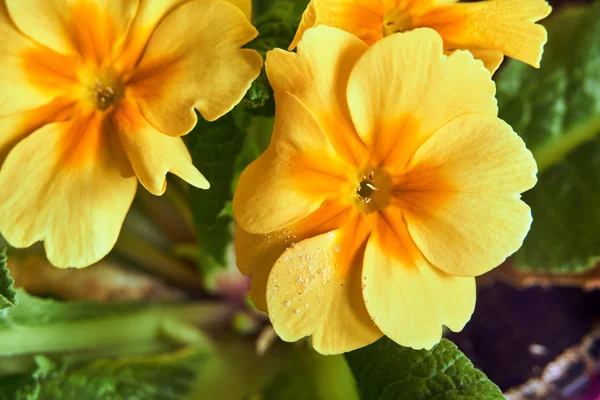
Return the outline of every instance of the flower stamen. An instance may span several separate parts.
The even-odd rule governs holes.
[[[371,169],[360,175],[360,179],[355,187],[355,203],[358,208],[365,213],[369,213],[383,208],[389,204],[389,199],[391,187],[391,180],[389,176],[385,171]]]
[[[96,99],[96,108],[101,111],[104,111],[109,108],[116,103],[116,94],[115,90],[111,87],[104,87],[97,78],[95,87]]]
[[[404,10],[394,10],[384,17],[383,30],[383,35],[388,36],[395,33],[408,31],[413,28],[412,23],[412,19],[408,13],[404,12]]]

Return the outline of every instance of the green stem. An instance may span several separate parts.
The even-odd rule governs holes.
[[[162,277],[184,287],[192,289],[201,289],[202,287],[199,277],[192,269],[172,256],[163,252],[157,247],[152,245],[133,234],[123,229],[115,247],[115,250],[130,260],[138,264],[147,270],[157,274]]]
[[[192,213],[187,197],[183,191],[186,188],[182,188],[181,185],[177,185],[174,181],[171,181],[170,188],[166,191],[164,195],[171,203],[178,213],[179,217],[180,217],[187,228],[190,232],[195,233],[196,229]]]
[[[600,117],[596,117],[578,126],[567,133],[547,142],[542,146],[533,152],[538,165],[539,174],[541,173],[561,160],[569,153],[586,141],[591,140],[600,133]]]
[[[0,331],[0,356],[8,357],[65,352],[81,354],[87,352],[105,355],[119,355],[160,351],[184,345],[208,345],[207,339],[198,329],[211,327],[222,323],[223,318],[227,313],[227,305],[221,304],[196,303],[183,305],[157,305],[141,310],[90,319],[78,319],[35,324],[9,324]]]

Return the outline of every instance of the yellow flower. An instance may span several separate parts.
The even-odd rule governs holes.
[[[79,0],[2,0],[0,11],[0,81],[2,85],[0,100],[0,163],[0,231],[12,246],[25,247],[43,240],[48,258],[57,267],[83,267],[101,259],[113,247],[136,190],[138,181],[153,194],[160,195],[166,190],[165,174],[170,171],[197,187],[208,188],[208,182],[196,169],[180,136],[189,132],[196,123],[195,107],[208,121],[219,118],[240,101],[252,80],[258,76],[262,63],[261,57],[255,51],[239,48],[257,35],[247,16],[233,4],[237,1],[248,12],[250,0]]]
[[[370,45],[390,34],[407,31],[420,27],[428,27],[436,30],[443,37],[445,50],[467,49],[471,51],[475,57],[481,59],[490,71],[494,72],[503,60],[503,53],[538,68],[547,36],[545,28],[534,23],[550,14],[551,8],[544,0],[487,0],[483,1],[433,0],[312,0],[304,14],[302,21],[290,49],[294,48],[306,30],[321,24],[343,29],[356,35]]]
[[[471,316],[475,301],[475,277],[495,267],[520,247],[531,223],[530,211],[519,195],[536,184],[536,163],[521,138],[497,116],[495,88],[488,71],[465,50],[443,55],[443,41],[435,31],[425,28],[384,38],[370,48],[358,38],[339,29],[322,26],[307,31],[295,54],[276,49],[267,54],[266,71],[275,92],[277,114],[271,145],[241,176],[234,198],[234,213],[239,226],[236,238],[238,265],[243,274],[252,275],[251,296],[259,309],[267,311],[280,338],[290,342],[312,334],[313,346],[321,353],[340,353],[367,345],[384,334],[403,346],[430,348],[441,339],[442,325],[460,331]]]

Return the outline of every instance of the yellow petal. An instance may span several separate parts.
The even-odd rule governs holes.
[[[497,266],[520,247],[530,227],[531,219],[529,207],[520,200],[520,193],[533,187],[536,181],[536,165],[532,155],[526,148],[523,142],[506,123],[496,118],[483,115],[471,115],[457,118],[440,129],[416,152],[405,175],[396,180],[395,188],[406,211],[405,219],[412,238],[430,263],[448,273],[461,276],[477,276]]]
[[[437,30],[444,39],[447,48],[477,48],[498,50],[506,55],[523,61],[533,66],[539,67],[544,45],[547,40],[547,33],[544,27],[534,23],[549,15],[551,8],[545,0],[495,0],[471,3],[459,2],[434,9],[430,12],[423,15],[415,22],[418,26],[427,26]]]
[[[188,150],[181,138],[168,136],[158,131],[151,126],[140,113],[138,108],[132,103],[127,102],[120,105],[115,115],[115,126],[124,149],[140,182],[150,192],[155,195],[161,195],[165,192],[167,184],[165,175],[169,172],[173,173],[192,185],[204,189],[209,189],[209,183],[193,164]]]
[[[6,0],[7,9],[14,22],[22,32],[37,42],[58,53],[72,55],[77,53],[89,61],[95,62],[99,65],[108,58],[115,56],[124,40],[138,7],[138,0],[90,0],[75,2],[68,0]]]
[[[237,265],[240,271],[245,275],[250,275],[252,278],[248,294],[259,311],[267,312],[266,295],[266,289],[268,277],[275,262],[290,244],[291,236],[285,231],[277,231],[267,235],[250,234],[242,229],[238,225],[236,229],[235,244],[235,249]]]
[[[354,35],[363,40],[366,44],[371,45],[383,37],[383,25],[385,8],[381,1],[375,0],[312,0],[304,14],[292,46],[302,38],[307,29],[317,25],[325,25],[341,29]]]
[[[360,257],[355,257],[356,262],[351,265],[342,265],[339,260],[339,254],[336,250],[340,242],[341,231],[337,230],[304,240],[286,250],[274,265],[268,280],[267,291],[267,302],[270,319],[277,334],[285,341],[295,341],[312,334],[313,348],[323,354],[337,354],[353,350],[367,345],[380,338],[381,334],[367,314],[361,294]]]
[[[502,52],[496,50],[484,49],[472,49],[468,49],[473,55],[477,59],[483,61],[484,65],[492,74],[498,69],[502,62],[504,58],[504,56]]]
[[[304,34],[305,31],[311,28],[316,26],[316,12],[313,1],[310,1],[307,7],[302,16],[302,18],[292,43],[288,46],[288,50],[292,51],[298,44]]]
[[[327,197],[338,196],[346,183],[345,172],[331,145],[312,116],[296,98],[286,92],[276,93],[277,109],[273,137],[269,148],[242,173],[234,195],[233,208],[237,223],[245,230],[251,233],[265,234],[284,228],[316,211]]]
[[[152,34],[160,22],[170,13],[175,9],[183,4],[190,2],[192,0],[162,0],[159,2],[155,0],[139,0],[139,5],[138,10],[129,32],[124,50],[118,62],[122,69],[131,69],[137,64]],[[251,19],[252,5],[251,0],[224,0],[234,5],[244,12],[248,19]]]
[[[240,271],[245,275],[251,275],[252,279],[249,294],[258,309],[267,312],[266,296],[267,279],[275,262],[288,247],[304,239],[322,234],[339,228],[348,216],[348,208],[335,201],[325,201],[319,209],[305,218],[283,229],[266,234],[251,234],[245,231],[238,226],[236,231],[235,246],[237,265]]]
[[[0,132],[3,132],[0,136],[0,164],[1,166],[11,149],[20,141],[43,126],[49,123],[63,121],[69,119],[73,112],[73,103],[68,100],[60,98],[44,106],[25,112],[0,117]]]
[[[345,96],[349,73],[356,62],[366,50],[367,46],[351,34],[337,29],[321,26],[308,31],[298,46],[297,54],[276,49],[267,54],[266,69],[269,80],[276,93],[284,91],[293,94],[312,113],[341,155],[358,164],[362,145],[352,126]]]
[[[399,247],[414,247],[406,230],[400,212],[390,212],[385,219],[381,220],[368,242],[365,253],[363,271],[363,294],[368,312],[382,332],[400,345],[419,349],[423,348],[430,349],[441,340],[443,324],[453,331],[460,331],[469,320],[474,309],[476,295],[474,278],[455,277],[438,270],[417,253],[413,259],[404,257],[395,250]],[[403,237],[404,243],[398,241]]]
[[[469,113],[483,113],[496,116],[495,86],[488,71],[466,51],[457,51],[449,56],[443,55],[443,43],[438,34],[431,29],[417,29],[411,32],[391,35],[372,45],[356,64],[350,76],[347,94],[351,115],[358,133],[371,149],[372,157],[381,164],[385,164],[391,170],[404,166],[418,147],[439,127],[458,116]]]
[[[193,107],[197,108],[204,118],[211,121],[220,117],[232,109],[242,98],[253,80],[259,75],[263,60],[255,50],[239,48],[257,36],[257,31],[238,8],[222,0],[204,0],[185,3],[178,7],[161,22],[152,36],[136,73],[129,84],[132,96],[136,99],[145,117],[160,131],[173,136],[179,136],[191,131],[197,120]]]
[[[55,94],[37,86],[31,80],[32,76],[29,72],[27,54],[33,50],[42,49],[19,32],[10,19],[4,6],[0,6],[0,85],[5,94],[0,101],[0,116],[9,116],[31,110],[50,102]],[[44,75],[48,75],[49,71],[44,71]]]
[[[249,20],[251,19],[252,15],[252,0],[224,0],[234,5],[240,9],[246,16]]]
[[[137,183],[114,132],[107,132],[98,115],[86,115],[71,121],[46,125],[19,143],[10,153],[0,171],[0,184],[3,189],[0,193],[0,232],[11,245],[17,247],[27,247],[38,241],[44,241],[47,257],[52,264],[59,267],[85,267],[104,257],[114,246],[124,219],[135,194]]]

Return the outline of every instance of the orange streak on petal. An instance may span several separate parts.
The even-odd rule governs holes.
[[[374,239],[380,242],[379,244],[380,248],[385,249],[389,256],[398,260],[404,266],[416,268],[416,261],[422,259],[421,253],[416,246],[407,228],[406,223],[402,214],[402,208],[391,206],[380,212],[376,225],[377,235],[373,235]]]
[[[100,153],[104,151],[109,151],[107,144],[107,120],[103,114],[95,112],[84,113],[74,119],[70,128],[64,131],[63,139],[64,147],[60,149],[64,168],[84,168],[90,163],[95,161]]]
[[[432,212],[436,210],[442,210],[444,205],[448,203],[459,189],[453,183],[449,177],[444,175],[443,169],[438,166],[435,167],[423,162],[400,175],[393,178],[393,183],[392,204],[397,206],[406,211],[422,217],[433,218]]]
[[[416,134],[420,129],[419,121],[413,116],[408,113],[388,122],[382,122],[381,125],[375,128],[377,132],[373,136],[374,143],[371,145],[372,149],[370,153],[373,159],[372,163],[388,170],[393,174],[397,169],[405,166],[422,143],[430,136],[432,132],[424,132]]]
[[[74,103],[71,99],[57,98],[50,103],[27,112],[20,114],[3,117],[0,117],[0,130],[4,133],[0,139],[0,164],[3,163],[7,155],[18,142],[48,123],[67,121],[72,115],[74,111]]]
[[[134,97],[144,98],[149,102],[153,102],[163,97],[165,89],[167,88],[167,83],[175,77],[177,73],[180,60],[163,58],[136,70],[134,75],[128,77],[124,77],[126,85]]]
[[[22,62],[22,67],[29,81],[35,86],[51,94],[61,91],[67,94],[78,82],[78,61],[75,57],[62,55],[54,52],[44,47],[40,46],[34,49],[28,49],[21,54]]]
[[[114,45],[117,39],[117,31],[115,22],[108,12],[106,8],[101,8],[95,3],[88,1],[80,1],[73,5],[71,9],[71,19],[67,29],[79,53],[86,61],[90,61],[99,66],[114,56]]]
[[[362,257],[366,243],[375,225],[377,219],[375,214],[365,215],[354,207],[346,214],[340,229],[340,234],[337,239],[336,256],[339,273],[343,276],[350,272],[352,268],[362,268],[362,260],[356,260],[356,257]]]
[[[307,151],[301,154],[294,163],[294,169],[292,175],[298,189],[307,194],[312,194],[318,196],[338,197],[343,192],[348,181],[343,163],[338,160],[332,159],[330,155],[324,152]]]

